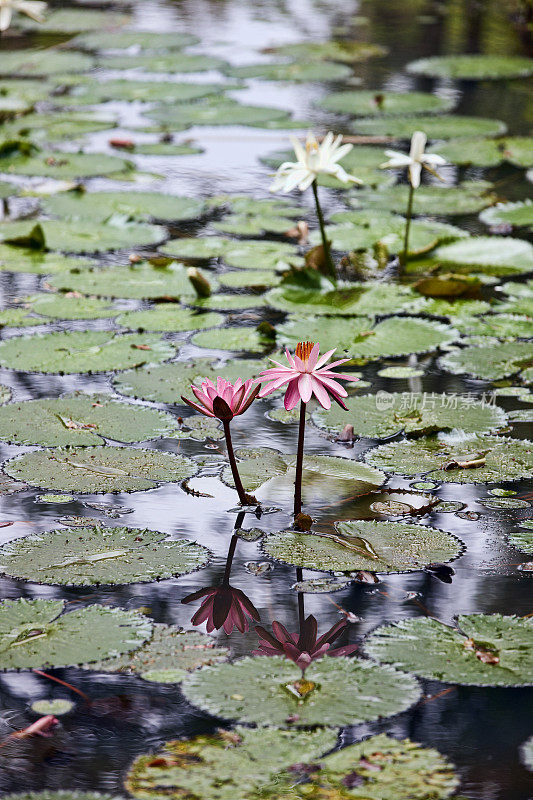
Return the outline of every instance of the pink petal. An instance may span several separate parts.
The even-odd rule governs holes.
[[[293,358],[288,349],[286,349],[285,352],[287,359],[291,367],[293,368],[295,367],[295,363]]]
[[[259,393],[260,398],[264,397],[270,394],[279,388],[286,383],[288,383],[293,379],[289,376],[287,377],[278,379],[268,384],[261,389]]]
[[[348,394],[346,390],[342,385],[331,379],[321,375],[319,376],[315,376],[326,388],[330,393],[337,395],[341,397],[346,397]]]
[[[317,365],[319,354],[319,343],[316,343],[313,347],[309,356],[308,361],[308,367],[309,371],[313,371]]]
[[[313,386],[310,374],[304,373],[298,378],[298,389],[300,394],[301,400],[305,403],[309,402],[312,396]]]
[[[327,371],[321,371],[316,376],[321,378],[324,377],[328,378],[333,379],[347,380],[351,382],[355,382],[359,380],[358,376],[353,375],[340,373],[326,370]]]
[[[322,367],[329,359],[332,356],[336,349],[332,349],[323,354],[318,360],[315,366],[315,369],[318,369]]]
[[[321,370],[330,370],[337,366],[338,366],[349,361],[350,360],[349,358],[345,358],[330,363],[322,367]]]
[[[300,394],[298,390],[298,379],[294,379],[289,382],[287,390],[285,396],[284,401],[284,405],[286,410],[292,410],[296,406],[300,399]]]
[[[313,392],[321,406],[326,409],[329,409],[331,406],[331,401],[327,390],[318,378],[312,375],[312,382]]]

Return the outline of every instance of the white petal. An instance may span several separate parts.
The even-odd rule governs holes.
[[[427,141],[427,137],[425,133],[421,131],[415,131],[412,136],[411,143],[410,152],[410,156],[413,161],[419,161],[424,154],[425,148]]]
[[[421,162],[412,163],[409,168],[409,179],[412,187],[416,189],[420,186],[420,179],[422,167]]]
[[[6,31],[9,27],[11,23],[12,15],[12,9],[6,6],[2,6],[0,9],[0,31]]]
[[[427,164],[437,166],[442,166],[448,163],[445,158],[437,154],[424,154],[420,160],[423,164]]]

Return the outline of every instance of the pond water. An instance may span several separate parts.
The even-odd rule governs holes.
[[[84,524],[88,553],[110,555],[87,528],[112,525],[163,532],[204,545],[181,578],[151,579],[172,574],[173,557],[160,548],[162,564],[119,586],[57,586],[76,583],[73,566],[83,566],[83,543],[77,556],[54,545],[21,556],[17,565],[0,550],[2,599],[65,600],[68,612],[96,603],[137,612],[134,617],[191,630],[200,600],[182,604],[183,597],[222,582],[230,548],[232,586],[244,591],[269,631],[275,619],[296,632],[303,603],[321,633],[348,619],[337,646],[357,643],[384,623],[419,618],[453,625],[458,614],[531,615],[531,168],[533,167],[531,78],[460,80],[421,74],[406,67],[419,59],[466,52],[520,58],[521,70],[533,50],[519,2],[431,2],[430,0],[246,2],[246,0],[52,4],[44,27],[17,16],[0,41],[0,115],[3,98],[22,98],[29,116],[6,117],[0,129],[0,382],[13,406],[0,406],[0,458],[9,464],[1,477],[0,543]],[[313,336],[355,358],[345,369],[358,374],[363,385],[350,384],[350,411],[343,422],[316,412],[306,426],[306,454],[348,459],[367,471],[357,479],[338,475],[344,463],[319,461],[304,473],[304,510],[314,518],[313,532],[332,535],[337,520],[409,522],[457,536],[453,554],[424,560],[418,544],[406,555],[412,571],[377,571],[370,556],[365,573],[379,572],[379,583],[350,578],[335,591],[297,593],[297,559],[272,557],[273,539],[234,538],[232,530],[259,528],[263,535],[291,528],[294,472],[274,454],[251,486],[263,509],[241,518],[235,489],[220,479],[227,465],[225,440],[212,428],[192,439],[186,425],[190,410],[178,399],[188,380],[212,373],[243,378],[262,370],[266,356]],[[232,729],[231,714],[211,715],[186,699],[178,683],[148,682],[133,674],[52,667],[46,672],[67,686],[30,670],[10,671],[13,636],[34,635],[48,621],[0,622],[0,792],[99,791],[124,796],[124,780],[133,760],[168,741]],[[340,745],[352,744],[381,733],[436,749],[452,763],[461,782],[457,793],[472,800],[525,800],[532,795],[520,748],[532,733],[527,665],[516,672],[506,666],[504,633],[498,668],[506,679],[475,679],[475,666],[493,651],[491,634],[472,641],[474,678],[446,682],[446,666],[456,657],[442,650],[443,681],[420,678],[422,697],[409,702],[396,687],[390,715],[357,724],[331,721]],[[267,191],[291,132],[303,138],[309,129],[356,137],[348,168],[366,184],[361,188],[319,187],[337,258],[364,251],[373,293],[348,287],[320,307],[287,281],[276,290],[288,261],[302,267],[301,255],[319,241],[310,191],[289,196],[294,212]],[[406,182],[400,173],[378,170],[384,148],[408,149],[406,110],[424,114],[428,95],[443,113],[443,133],[428,138],[452,163],[424,176],[419,221],[453,224],[453,230],[414,224],[416,250],[400,282],[394,257],[399,252],[406,197],[390,191]],[[235,448],[257,448],[260,462],[271,450],[295,454],[299,424],[267,415],[283,407],[281,392],[257,402],[231,424]],[[163,463],[163,473],[181,464],[184,471],[141,484],[138,462],[86,466],[92,452],[46,450],[41,466],[24,455],[41,447],[126,443],[128,450],[178,456]],[[63,698],[76,703],[49,736],[10,737],[39,717],[30,707],[36,701]],[[199,302],[182,269],[153,258],[156,249],[200,267],[216,293]],[[302,48],[274,54],[271,49],[293,44],[340,40],[359,43],[331,60]],[[234,660],[258,647],[253,625],[246,633],[212,634],[217,647],[229,647]],[[299,794],[286,786],[268,797],[366,797],[372,778],[342,784],[342,794]],[[297,61],[304,81],[229,67]],[[439,289],[412,285],[422,277],[453,273],[454,288],[442,300],[431,299]],[[204,787],[205,794],[184,794],[182,789],[135,789],[135,797],[224,797]],[[98,395],[78,406],[22,403],[76,392]],[[252,722],[269,723],[268,694],[258,685]],[[449,448],[440,459],[424,461],[420,435]],[[199,260],[196,240],[215,235],[229,237]],[[300,219],[311,227],[309,244],[283,235]],[[396,116],[386,109],[395,94],[419,92]],[[442,471],[444,461],[481,459],[481,468]],[[26,247],[40,219],[48,253]],[[164,303],[163,320],[126,314]],[[281,252],[255,251],[247,246],[254,238],[279,244]],[[474,119],[465,139],[459,116],[502,121],[479,127]],[[463,275],[477,276],[455,304],[450,300]],[[493,455],[493,435],[503,436],[490,477],[481,470]],[[255,329],[263,321],[275,327],[278,341],[261,338]],[[196,323],[183,309],[202,309],[220,315]],[[122,192],[124,199],[90,201],[90,192]],[[337,705],[344,692],[348,709],[354,685],[336,685]],[[173,211],[171,195],[200,199]],[[81,338],[30,339],[58,332],[79,332]],[[453,574],[423,565],[453,559]],[[85,646],[96,636],[90,622],[80,623]],[[532,629],[519,647],[531,664]],[[165,371],[164,362],[194,364],[189,371]],[[353,424],[356,439],[338,441],[344,424]],[[139,40],[114,41],[123,31],[144,32]],[[396,445],[404,440],[413,446],[399,464]],[[332,576],[328,571],[303,570],[303,580]],[[55,180],[82,180],[86,194]],[[134,204],[134,191],[163,194]],[[387,367],[411,368],[412,376],[382,372]],[[449,796],[419,788],[418,799]],[[183,154],[164,147],[189,144],[195,151]],[[70,652],[70,662],[81,664],[94,658]],[[264,106],[271,112],[244,112],[238,106]],[[72,166],[72,154],[98,154]],[[387,247],[388,267],[372,258]],[[438,132],[438,115],[420,118]],[[133,337],[110,344],[114,330]],[[107,407],[104,394],[129,405]],[[455,200],[438,195],[461,185]],[[351,398],[373,395],[365,407]],[[424,653],[416,639],[410,654]]]

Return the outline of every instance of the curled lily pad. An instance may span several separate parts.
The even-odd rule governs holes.
[[[30,176],[42,176],[65,180],[109,175],[117,173],[129,172],[133,167],[130,162],[117,156],[98,153],[73,153],[61,151],[44,151],[32,156],[21,156],[5,157],[0,160],[0,169],[7,174]]]
[[[43,398],[16,402],[0,407],[0,440],[22,445],[35,445],[54,446],[102,444],[102,437],[120,442],[136,442],[170,435],[178,429],[177,420],[169,414],[152,408],[118,402],[107,395],[91,395],[78,392],[57,398]]]
[[[488,380],[497,380],[514,375],[527,368],[533,364],[533,343],[521,341],[510,341],[512,342],[493,343],[487,346],[473,345],[465,348],[452,350],[438,360],[441,367],[455,374],[468,374],[479,379]]]
[[[41,700],[33,702],[31,706],[31,710],[40,715],[46,715],[61,716],[70,712],[76,706],[72,701],[65,699],[57,698],[52,700]]]
[[[129,793],[140,800],[155,800],[161,796],[161,785],[165,785],[165,795],[170,798],[187,797],[200,797],[204,800],[239,800],[243,798],[255,799],[272,795],[264,793],[282,770],[294,763],[305,765],[335,746],[337,735],[335,731],[322,728],[312,731],[283,731],[267,728],[254,729],[238,726],[231,731],[218,730],[214,734],[167,742],[157,752],[142,755],[135,760],[126,778],[126,787]],[[254,769],[248,769],[253,762]]]
[[[367,317],[363,322],[369,326],[371,316],[406,312],[417,313],[424,308],[425,301],[410,286],[396,285],[370,281],[366,283],[351,283],[334,289],[327,285],[321,290],[304,288],[288,282],[279,287],[268,292],[266,299],[268,304],[279,310],[298,313],[310,309],[314,315],[338,315]]]
[[[230,651],[224,647],[216,647],[213,638],[196,631],[185,631],[179,628],[163,624],[154,624],[152,638],[132,653],[90,664],[84,665],[84,668],[99,672],[108,672],[126,674],[138,674],[145,680],[158,683],[178,683],[190,672],[203,666],[227,660]]]
[[[501,120],[470,116],[435,115],[431,116],[404,115],[400,116],[369,117],[356,120],[351,124],[356,133],[377,136],[388,136],[400,139],[410,139],[414,130],[423,130],[429,139],[441,139],[481,137],[494,137],[504,134],[508,127]]]
[[[6,670],[69,666],[84,663],[135,650],[151,637],[152,625],[146,617],[138,613],[100,605],[92,605],[65,613],[65,602],[61,600],[29,600],[22,598],[17,600],[4,600],[0,605],[1,630],[0,637],[0,669]]]
[[[347,398],[348,413],[336,406],[327,411],[320,408],[313,413],[313,422],[330,432],[341,433],[347,423],[353,424],[355,435],[373,438],[386,438],[401,431],[408,433],[429,433],[439,430],[459,428],[467,432],[488,432],[496,430],[504,425],[506,421],[505,412],[497,406],[475,401],[456,395],[417,393],[392,393],[381,391],[374,395],[372,394]]]
[[[42,52],[35,50],[16,50],[8,51],[4,48],[0,70],[1,75],[12,75],[19,77],[45,76],[64,73],[84,72],[92,67],[94,63],[92,58],[82,53],[69,53],[57,50],[49,49],[44,58]]]
[[[412,73],[437,78],[449,78],[457,80],[493,80],[524,77],[533,74],[533,59],[519,56],[506,55],[465,54],[461,55],[449,55],[424,58],[412,62],[407,66],[407,70]]]
[[[363,117],[371,116],[443,112],[450,110],[453,106],[453,101],[430,93],[422,92],[394,92],[362,90],[336,92],[329,94],[319,102],[319,105],[329,111]]]
[[[490,192],[492,184],[481,181],[466,181],[456,186],[422,186],[417,189],[413,202],[413,214],[421,215],[455,216],[476,213],[493,203],[497,197]],[[350,201],[352,205],[358,208],[373,208],[396,212],[407,207],[408,187],[402,184],[392,186],[384,187],[372,192],[363,189],[353,196]]]
[[[138,220],[154,220],[175,221],[199,218],[204,208],[203,202],[197,199],[150,192],[94,192],[70,193],[58,194],[46,199],[42,204],[45,211],[54,216],[69,218],[78,218],[103,221],[115,214]]]
[[[186,574],[205,567],[211,557],[209,551],[203,546],[185,539],[169,539],[166,534],[146,529],[95,526],[53,530],[39,535],[19,538],[0,547],[0,570],[11,577],[41,583],[70,586],[117,585],[166,579]]]
[[[371,662],[347,657],[324,658],[314,662],[306,669],[305,680],[309,691],[304,700],[296,688],[302,673],[294,664],[283,658],[275,657],[243,658],[232,664],[220,664],[191,673],[183,682],[183,691],[189,702],[216,716],[254,723],[260,726],[294,727],[333,726],[350,725],[396,714],[410,707],[420,696],[419,686],[412,677],[388,667],[379,667]]]
[[[175,348],[171,343],[153,336],[141,334],[118,334],[111,331],[68,331],[28,337],[13,337],[0,343],[0,365],[21,371],[61,374],[90,372],[88,373],[125,369],[148,363],[155,363],[167,360],[175,354]]]
[[[491,139],[475,138],[470,139],[460,139],[456,140],[452,139],[447,142],[441,142],[434,145],[430,148],[430,153],[436,153],[443,157],[448,163],[463,166],[470,166],[493,167],[498,166],[503,160],[504,156],[499,142]]]
[[[25,480],[31,485],[59,492],[97,493],[143,491],[157,487],[161,482],[179,482],[196,474],[197,468],[193,461],[184,456],[162,451],[104,446],[95,447],[61,448],[28,452],[5,463],[4,470],[10,477]]]
[[[533,446],[529,441],[493,436],[474,435],[465,439],[459,439],[456,443],[443,441],[435,437],[422,437],[416,440],[381,445],[371,450],[366,454],[365,459],[368,463],[387,472],[411,476],[423,474],[445,483],[487,483],[516,480],[533,476]]]
[[[438,529],[408,523],[368,520],[348,520],[335,523],[335,533],[326,534],[301,533],[292,529],[270,534],[263,540],[262,547],[266,554],[285,563],[293,564],[301,568],[335,572],[352,572],[361,570],[383,573],[419,570],[428,563],[449,561],[459,557],[463,548],[462,543],[452,535]]]
[[[166,237],[166,229],[160,226],[125,221],[123,218],[112,218],[104,224],[85,220],[66,221],[52,220],[43,220],[36,223],[35,220],[10,222],[3,224],[0,236],[6,243],[19,244],[25,247],[39,235],[43,248],[73,253],[93,253],[158,243]]]
[[[458,616],[456,628],[448,626],[431,617],[402,620],[379,628],[365,640],[365,650],[371,657],[426,678],[465,685],[490,686],[523,686],[533,684],[533,619],[513,616],[471,614]]]
[[[160,303],[147,310],[126,312],[118,317],[117,322],[124,327],[134,330],[143,330],[169,332],[184,332],[219,326],[224,321],[224,317],[220,314],[212,312],[208,313],[195,312],[170,303]]]

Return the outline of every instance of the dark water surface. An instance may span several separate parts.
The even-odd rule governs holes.
[[[232,0],[147,1],[134,3],[135,25],[141,29],[188,31],[202,38],[197,50],[226,58],[235,64],[253,62],[262,47],[301,40],[325,40],[338,33],[389,46],[389,56],[354,66],[363,88],[460,92],[457,113],[496,117],[506,122],[511,133],[529,133],[533,125],[533,97],[528,82],[438,83],[406,74],[404,64],[418,57],[451,52],[524,53],[522,42],[499,2],[428,2],[321,0],[254,1]],[[89,708],[80,700],[74,712],[62,718],[60,731],[51,738],[16,742],[0,753],[0,789],[3,793],[42,788],[96,789],[121,794],[125,771],[135,757],[169,739],[213,730],[221,724],[188,704],[176,687],[151,685],[136,678],[94,675],[77,670],[58,670],[53,673],[87,693],[95,701]],[[476,612],[528,615],[533,611],[530,576],[516,570],[527,557],[508,544],[504,535],[531,510],[489,510],[476,502],[488,496],[485,485],[449,485],[435,491],[442,499],[461,501],[480,517],[476,520],[461,519],[453,513],[429,513],[421,522],[456,534],[467,546],[450,585],[423,573],[394,575],[375,586],[354,585],[332,595],[305,595],[306,612],[315,614],[323,631],[339,620],[339,607],[360,617],[341,642],[354,642],[382,622],[429,614],[449,623],[456,614]],[[527,772],[519,762],[518,748],[531,732],[531,696],[528,690],[468,688],[425,682],[426,699],[399,717],[343,730],[343,744],[380,731],[435,747],[457,766],[463,795],[476,800],[525,800],[531,796]],[[152,491],[86,498],[134,508],[134,512],[108,524],[147,527],[199,540],[216,554],[206,570],[175,580],[103,590],[66,590],[9,580],[0,580],[1,597],[64,598],[73,603],[100,602],[131,609],[148,607],[154,620],[189,627],[192,608],[179,602],[188,593],[220,581],[235,515],[227,512],[237,504],[234,492],[207,474],[190,482],[195,488],[213,495],[205,500],[185,495],[173,484]],[[225,127],[192,129],[183,133],[206,149],[202,155],[169,159],[133,156],[141,171],[162,175],[142,188],[205,196],[222,192],[243,192],[265,197],[270,176],[257,157],[286,146],[286,131]],[[290,588],[295,579],[294,569],[277,564],[268,573],[255,578],[244,566],[247,561],[265,560],[257,544],[239,541],[232,571],[232,583],[246,592],[260,612],[265,627],[275,618],[294,630],[297,624],[297,596]],[[235,94],[244,102],[283,107],[321,130],[339,121],[312,105],[327,89],[325,84],[287,84],[250,80],[247,89]],[[52,530],[59,516],[75,514],[107,518],[77,501],[62,506],[41,503],[36,490],[1,498],[1,521],[15,521],[1,532],[3,542],[30,531]],[[30,673],[0,675],[0,736],[23,727],[35,718],[27,710],[35,699],[74,696],[68,691]],[[423,356],[424,377],[409,381],[378,378],[379,363],[361,368],[373,391],[442,391],[481,396],[490,385],[439,371],[435,356]],[[111,391],[108,377],[30,375],[0,369],[0,382],[12,386],[14,399],[56,395],[74,389]],[[297,428],[268,421],[263,402],[233,423],[235,445],[271,446],[294,453]],[[500,195],[515,200],[529,194],[523,173],[506,166],[491,170],[463,169],[460,178],[486,178],[495,182]],[[255,522],[268,531],[288,526],[292,487],[277,483],[275,491],[258,490],[259,498],[282,509]],[[358,441],[352,449],[329,441],[309,425],[306,450],[352,457],[369,448],[371,441]],[[38,276],[2,274],[0,288],[4,302],[35,291],[43,282]],[[362,500],[320,510],[320,526],[339,518],[357,518]],[[186,454],[210,453],[203,444],[165,440],[145,445]],[[254,633],[229,637],[235,655],[250,653],[258,639]],[[109,106],[122,114],[123,127],[113,135],[128,134],[132,111],[126,103]],[[90,149],[108,151],[109,131],[89,137]],[[476,217],[463,217],[459,224],[476,232],[486,231]],[[102,322],[58,324],[57,329],[93,328]],[[221,80],[218,74],[179,76],[180,80]],[[200,354],[200,350],[184,341],[179,358]],[[334,192],[325,192],[329,210],[343,207]],[[1,445],[2,461],[25,449]],[[515,398],[498,398],[505,410],[522,407]],[[525,484],[504,484],[524,498],[529,490]],[[449,166],[442,171],[447,181],[456,182],[458,169]],[[56,41],[41,34],[23,40],[27,43]],[[109,188],[110,180],[92,180],[90,188]],[[408,487],[409,482],[393,476],[388,485]],[[521,424],[511,435],[527,436],[527,425]],[[229,641],[223,632],[217,639],[224,645]],[[123,307],[139,306],[128,300]]]

